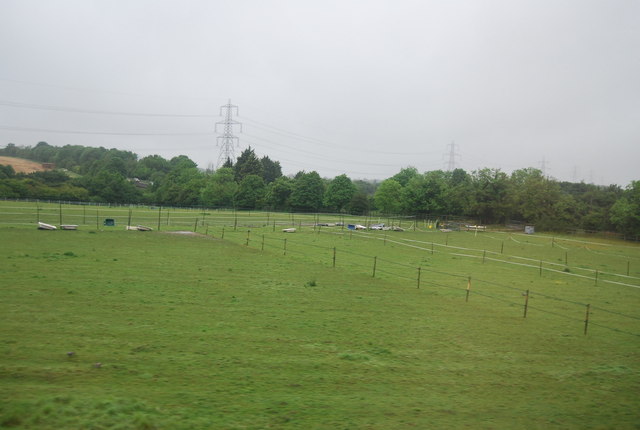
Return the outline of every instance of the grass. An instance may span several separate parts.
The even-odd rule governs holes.
[[[385,237],[314,232],[310,227],[289,236],[267,227],[252,228],[246,247],[247,231],[227,227],[223,241],[220,225],[210,227],[209,236],[85,228],[75,231],[44,231],[18,226],[0,226],[1,313],[0,338],[0,427],[32,429],[328,428],[529,428],[639,428],[640,349],[638,320],[606,312],[637,316],[639,290],[553,272],[483,260],[477,251],[475,258],[452,255],[453,248],[437,247],[434,253],[404,246],[409,239],[481,250],[493,243],[497,253],[502,242],[480,235],[407,232]],[[621,258],[637,261],[639,250],[604,241],[590,250],[559,241],[578,260],[576,265],[601,267],[615,273],[627,269]],[[565,251],[539,235],[505,240],[505,254],[556,261]],[[593,310],[594,326],[583,336],[584,302],[603,310]],[[523,290],[533,290],[528,318],[522,318]],[[472,276],[471,297],[465,302],[467,276]],[[372,256],[378,256],[376,278],[371,277]],[[416,288],[416,267],[422,267],[421,289]],[[336,268],[332,267],[332,248],[337,248]],[[283,255],[283,238],[287,238],[287,256]]]

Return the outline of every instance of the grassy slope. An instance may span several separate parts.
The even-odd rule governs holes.
[[[638,338],[612,331],[584,337],[574,326],[553,318],[522,318],[519,310],[477,298],[466,304],[457,293],[427,288],[418,290],[392,280],[377,279],[345,269],[306,264],[300,259],[271,250],[264,252],[212,238],[136,232],[50,232],[4,227],[0,229],[1,296],[0,359],[1,424],[26,428],[366,428],[636,428],[640,420]],[[77,353],[68,359],[66,351]]]
[[[0,156],[0,165],[11,165],[16,173],[30,173],[38,171],[43,171],[47,170],[42,167],[42,163],[40,162],[30,160],[21,158],[4,156]]]

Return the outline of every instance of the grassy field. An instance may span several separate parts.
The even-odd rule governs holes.
[[[123,231],[129,220],[129,208],[62,208],[63,222],[81,224],[78,231],[36,231],[35,219],[58,224],[60,205],[42,205],[36,214],[12,201],[0,206],[0,311],[3,319],[0,328],[0,427],[34,429],[326,428],[331,429],[452,428],[488,429],[517,428],[640,428],[640,287],[640,249],[625,243],[553,236],[463,232],[441,233],[403,222],[406,232],[350,232],[340,227],[313,228],[315,216],[252,214],[135,208],[130,223],[157,226],[152,220],[162,219],[161,232]],[[116,218],[116,227],[103,227],[100,222],[104,217]],[[588,334],[584,335],[585,305],[590,304]],[[285,235],[280,229],[293,224],[299,231]],[[524,301],[528,300],[528,314],[523,318]]]

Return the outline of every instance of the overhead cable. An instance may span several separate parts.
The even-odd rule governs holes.
[[[219,115],[189,114],[150,113],[132,112],[125,112],[101,110],[83,109],[63,106],[45,105],[33,104],[16,102],[4,100],[0,100],[0,105],[19,108],[66,112],[90,114],[115,115],[122,116],[134,116],[157,117],[197,118],[211,118],[216,117]]]

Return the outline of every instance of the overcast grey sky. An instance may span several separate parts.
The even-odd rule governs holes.
[[[249,145],[259,154],[280,161],[286,174],[315,170],[327,178],[345,173],[354,178],[384,179],[411,165],[421,172],[448,168],[448,145],[455,141],[455,166],[471,171],[487,166],[509,171],[526,167],[544,167],[547,174],[558,179],[624,185],[640,177],[640,1],[636,0],[339,0],[225,1],[209,0],[0,0],[0,144],[34,145],[41,140],[53,145],[78,144],[130,150],[141,156],[156,154],[169,158],[184,153],[204,168],[218,160],[215,123],[222,120],[219,108],[229,100],[240,108],[237,120],[244,124],[236,154]]]

